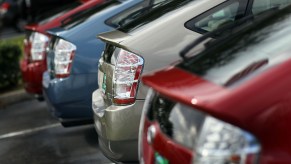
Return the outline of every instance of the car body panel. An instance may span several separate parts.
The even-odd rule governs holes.
[[[47,69],[46,62],[46,60],[38,61],[31,61],[30,58],[31,43],[30,42],[28,36],[27,37],[24,41],[25,58],[21,60],[20,68],[21,68],[22,75],[25,88],[28,93],[40,95],[42,94],[42,76],[43,72]],[[52,28],[59,27],[62,23],[62,21],[67,19],[80,12],[88,9],[94,6],[102,4],[105,1],[101,0],[92,0],[90,1],[85,3],[63,14],[63,12],[62,12],[56,15],[58,16],[53,16],[49,18],[47,18],[48,20],[43,21],[37,24],[31,24],[26,26],[27,34],[28,35],[29,35],[33,32],[38,32],[42,34],[46,34],[49,38],[51,36],[45,31]],[[62,14],[64,15],[59,15]]]
[[[290,101],[290,84],[291,79],[289,76],[290,72],[291,56],[289,55],[291,51],[288,41],[291,37],[283,31],[290,31],[290,7],[269,18],[268,19],[253,25],[254,31],[259,30],[255,33],[251,30],[245,31],[243,35],[239,35],[228,41],[228,45],[222,42],[220,46],[224,45],[228,46],[233,40],[236,50],[235,52],[229,51],[235,54],[252,54],[250,61],[256,61],[257,55],[260,54],[268,59],[268,63],[254,71],[249,72],[230,85],[221,85],[205,79],[205,74],[201,75],[178,67],[173,66],[144,76],[143,81],[146,85],[151,87],[159,94],[176,102],[180,102],[184,104],[218,119],[233,125],[249,132],[257,138],[261,146],[261,151],[259,154],[259,163],[289,163],[291,159],[291,151],[290,147],[291,143],[289,139],[291,134],[287,129],[291,119],[291,115],[289,111],[291,106]],[[144,158],[150,158],[143,160],[147,163],[154,158],[149,155],[156,150],[165,151],[161,146],[157,145],[150,146],[144,140],[145,147]],[[150,123],[145,118],[145,126],[146,128],[155,123]],[[247,38],[257,38],[256,42],[248,42]],[[237,44],[241,40],[237,38],[243,38],[245,44]],[[148,131],[144,130],[143,139]],[[219,48],[207,52],[209,53],[213,52]],[[165,158],[171,159],[170,155]],[[264,31],[268,34],[264,36]],[[224,50],[229,50],[225,47]],[[283,15],[281,18],[279,14]],[[279,26],[283,28],[278,29]],[[235,71],[240,72],[240,70]]]
[[[59,79],[55,77],[53,73],[46,75],[50,78],[44,78],[43,81],[47,86],[43,86],[43,90],[46,95],[46,100],[51,108],[54,112],[58,118],[65,122],[77,119],[86,119],[88,118],[93,119],[93,114],[91,107],[91,95],[97,85],[97,72],[98,60],[104,48],[104,43],[95,37],[98,33],[112,30],[115,29],[105,23],[105,21],[129,8],[140,4],[143,0],[129,0],[131,1],[118,2],[112,6],[106,8],[100,12],[96,13],[76,24],[70,25],[57,29],[51,30],[50,34],[54,37],[52,40],[63,39],[75,45],[77,48],[75,52],[70,75],[68,78],[63,78]],[[53,50],[51,49],[47,57],[49,65],[48,70],[52,70],[54,54]],[[68,110],[63,110],[64,107]],[[61,95],[65,97],[60,97]],[[60,99],[55,99],[57,97]]]
[[[164,13],[161,11],[156,11],[163,13],[159,15],[152,14],[148,19],[137,21],[137,27],[134,27],[134,25],[130,24],[120,28],[116,31],[102,34],[98,37],[109,45],[112,45],[126,50],[142,57],[145,62],[143,70],[143,74],[163,67],[167,65],[176,63],[177,61],[181,59],[179,55],[181,50],[189,44],[195,39],[200,37],[203,34],[191,30],[185,27],[188,22],[208,12],[229,4],[235,1],[216,0],[218,1],[194,1],[182,7],[174,8],[172,12]],[[115,67],[110,61],[105,62],[104,59],[100,59],[99,71],[99,75],[106,74],[106,83],[102,82],[104,77],[99,77],[99,87],[106,84],[106,87],[105,93],[99,92],[102,97],[104,102],[98,104],[93,98],[93,107],[96,102],[96,111],[99,107],[102,114],[100,115],[95,114],[94,121],[105,129],[107,129],[106,134],[111,133],[116,135],[117,131],[108,131],[115,126],[113,122],[109,125],[104,116],[113,111],[108,109],[110,109],[112,105],[117,110],[133,110],[134,105],[128,105],[128,109],[121,105],[117,105],[112,102],[113,88],[113,75]],[[243,17],[249,15],[253,16],[249,10],[251,7],[252,1],[241,1],[240,6],[238,10],[243,10]],[[139,84],[138,91],[136,98],[139,101],[145,99],[148,89],[141,84]],[[111,141],[110,138],[102,138],[98,141],[105,143]],[[119,129],[119,134],[123,136],[121,141],[125,141],[124,140],[123,129]],[[198,50],[205,48],[204,45],[200,45],[195,49]],[[99,131],[98,136],[106,136],[103,131]],[[119,152],[115,152],[110,156],[118,156]],[[128,117],[126,118],[130,120],[136,120],[136,118]],[[170,85],[169,80],[162,79]],[[143,109],[139,109],[140,116]],[[132,136],[128,135],[127,137],[132,139]],[[117,52],[113,52],[114,57]],[[94,91],[93,95],[98,93]]]
[[[143,73],[145,73],[160,68],[173,62],[179,59],[179,51],[193,40],[201,36],[201,34],[192,31],[184,27],[185,22],[202,13],[224,2],[224,0],[220,0],[216,1],[202,1],[192,2],[165,15],[161,16],[161,19],[157,19],[127,34],[119,30],[98,35],[100,39],[106,42],[134,53],[141,56],[145,61]],[[146,98],[147,88],[140,84],[137,96],[137,101],[134,105],[119,106],[112,103],[112,81],[115,67],[110,63],[105,62],[101,57],[99,64],[99,87],[102,87],[104,72],[106,75],[106,89],[105,94],[100,94],[98,95],[103,97],[103,102],[100,108],[105,108],[101,111],[105,114],[101,116],[95,113],[94,119],[96,124],[103,126],[101,129],[108,129],[104,131],[97,130],[99,136],[103,136],[99,138],[99,143],[101,144],[113,141],[111,137],[104,138],[104,136],[119,136],[121,138],[114,138],[121,142],[132,141],[132,134],[138,131],[138,125],[136,129],[132,128],[130,134],[129,131],[125,137],[124,130],[128,128],[125,126],[113,131],[111,127],[115,127],[115,122],[107,121],[107,115],[115,115],[113,110],[110,109],[115,108],[117,111],[124,110],[124,116],[117,116],[122,118],[126,118],[132,122],[137,121],[136,124],[139,124],[142,111],[138,104]],[[109,150],[109,146],[107,146],[105,152],[110,153],[106,155],[112,158],[119,157],[119,154],[124,154],[122,151],[118,152],[117,151],[113,152]],[[128,112],[134,112],[139,114],[135,115],[128,115]],[[136,144],[138,139],[138,134],[134,134]],[[167,42],[161,42],[161,38],[165,39],[166,37]],[[115,160],[124,160],[122,157]],[[137,144],[134,150],[137,151]],[[96,90],[93,94],[98,94]],[[93,106],[95,102],[93,98]]]
[[[41,85],[42,78],[43,71],[46,70],[46,63],[45,61],[41,62],[37,62],[29,63],[29,61],[25,59],[24,59],[20,61],[20,68],[24,85],[25,90],[29,93],[40,95],[42,94],[42,83]]]

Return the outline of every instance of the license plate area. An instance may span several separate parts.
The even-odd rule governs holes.
[[[169,164],[169,162],[166,158],[162,156],[157,152],[155,154],[155,164]]]
[[[105,94],[106,90],[106,75],[104,72],[102,80],[102,87],[101,85],[102,89],[102,93]]]

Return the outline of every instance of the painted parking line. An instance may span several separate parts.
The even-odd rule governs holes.
[[[0,135],[0,140],[3,139],[5,139],[18,136],[26,135],[32,133],[38,132],[44,130],[57,127],[61,126],[61,124],[60,123],[56,123],[54,124],[48,125],[35,128],[25,130],[14,132],[9,133],[2,135]]]

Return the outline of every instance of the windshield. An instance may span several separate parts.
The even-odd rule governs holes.
[[[182,63],[178,66],[202,77],[207,80],[223,86],[229,86],[250,78],[255,72],[260,72],[287,59],[291,58],[291,48],[289,44],[291,41],[291,30],[291,8],[290,6],[285,9],[280,11],[273,15],[255,23],[237,34],[223,39],[224,41],[218,39],[211,44],[212,45],[199,54]]]
[[[122,23],[120,28],[118,30],[122,31],[123,32],[128,33],[132,31],[153,21],[174,10],[178,9],[183,6],[191,2],[196,0],[155,0],[150,6],[142,10],[141,10],[137,13],[130,15],[127,19],[128,22]],[[136,14],[140,17],[137,18],[135,14]]]

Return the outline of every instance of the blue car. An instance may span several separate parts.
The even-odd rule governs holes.
[[[97,34],[115,29],[124,24],[145,13],[147,6],[151,5],[151,0],[133,0],[121,1],[113,0],[111,1],[107,1],[102,7],[97,7],[93,10],[88,10],[83,13],[78,14],[67,20],[63,21],[64,25],[60,28],[50,30],[49,32],[52,36],[49,47],[49,51],[47,57],[47,66],[48,70],[43,74],[43,93],[46,101],[52,114],[58,118],[64,127],[93,123],[93,115],[91,107],[92,102],[91,98],[92,92],[96,89],[97,81],[98,61],[105,47],[105,43],[96,38]]]

